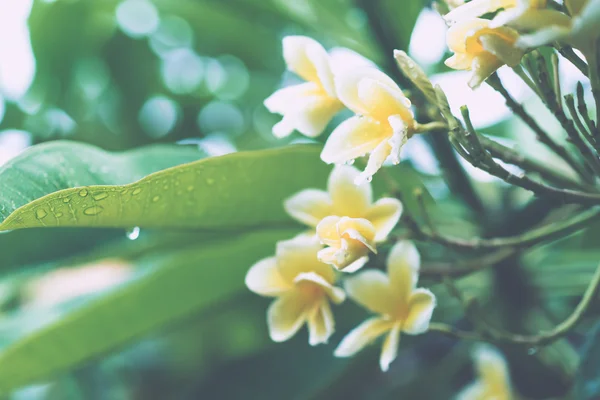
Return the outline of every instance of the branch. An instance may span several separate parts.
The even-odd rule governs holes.
[[[453,326],[441,323],[431,323],[429,327],[429,331],[437,332],[457,338],[478,341],[485,341],[506,344],[513,344],[531,346],[542,346],[547,345],[567,335],[582,320],[589,308],[600,292],[600,266],[599,264],[589,285],[577,306],[571,314],[566,319],[551,330],[532,335],[525,335],[509,333],[487,326],[485,331],[480,333],[461,330]]]

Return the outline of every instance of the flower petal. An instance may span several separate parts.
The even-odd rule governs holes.
[[[387,121],[390,116],[395,115],[400,115],[407,125],[412,125],[414,118],[410,106],[410,102],[404,95],[398,86],[392,87],[383,82],[369,78],[365,78],[359,81],[358,91],[358,95],[368,113],[366,115],[380,121]]]
[[[476,18],[457,22],[448,29],[446,38],[449,49],[457,53],[467,53],[467,39],[476,32],[489,27],[490,20]]]
[[[469,54],[463,53],[457,53],[444,61],[445,65],[452,69],[461,70],[470,70],[472,66],[473,56]]]
[[[470,19],[482,16],[482,15],[496,11],[502,8],[506,8],[515,7],[517,3],[517,0],[473,0],[456,8],[445,15],[444,18],[449,24],[457,23],[456,22]]]
[[[331,134],[327,140],[321,155],[321,159],[328,164],[341,164],[355,159],[373,151],[377,146],[392,135],[392,129],[386,124],[382,124],[375,120],[367,117],[354,116],[341,123]]]
[[[375,313],[389,316],[395,313],[394,307],[396,306],[394,297],[391,292],[389,277],[381,270],[370,269],[355,276],[347,278],[344,283],[344,287],[348,296],[353,300],[362,306]]]
[[[393,325],[388,321],[376,317],[366,320],[347,334],[342,340],[333,354],[337,357],[349,357],[354,355],[387,331],[391,329]]]
[[[297,193],[284,201],[284,208],[288,214],[297,220],[312,227],[316,227],[321,220],[327,216],[332,214],[332,209],[333,205],[328,193],[321,190],[313,189],[306,189]]]
[[[362,68],[354,68],[342,71],[335,76],[335,81],[338,97],[344,105],[357,114],[362,115],[369,115],[370,109],[359,95],[359,85],[362,80],[367,79],[379,82],[389,88],[398,91],[402,93],[395,82],[389,76],[375,68]]]
[[[290,240],[282,241],[277,243],[276,254],[279,271],[284,280],[292,284],[300,273],[314,272],[332,284],[335,279],[335,273],[330,266],[319,261],[317,257],[317,253],[322,247],[317,236],[300,235]]]
[[[491,346],[487,345],[479,345],[475,351],[475,359],[478,372],[481,381],[486,387],[490,388],[496,392],[502,392],[508,395],[511,391],[510,377],[507,364],[501,353]]]
[[[371,153],[364,171],[355,179],[355,185],[362,185],[371,180],[373,175],[381,168],[386,159],[390,156],[392,151],[392,147],[387,139],[378,145]]]
[[[318,224],[316,228],[316,232],[321,242],[329,246],[340,247],[341,239],[337,226],[342,217],[336,216],[327,216],[321,220]]]
[[[474,89],[480,86],[484,81],[498,69],[503,65],[503,62],[494,55],[486,52],[482,52],[473,58],[472,68],[471,68],[473,72],[471,78],[468,83],[469,87]]]
[[[355,218],[362,218],[372,203],[372,186],[367,184],[358,186],[354,184],[355,179],[361,172],[355,168],[350,166],[339,165],[334,168],[329,177],[328,184],[328,189],[333,205],[335,215],[349,216]]]
[[[342,303],[345,299],[345,292],[340,288],[333,286],[331,283],[321,276],[314,272],[306,272],[298,275],[294,282],[296,284],[304,282],[305,283],[311,283],[319,286],[323,291],[334,303],[338,304]]]
[[[519,64],[524,53],[522,49],[515,46],[513,41],[512,43],[505,40],[501,37],[497,35],[481,35],[479,40],[484,49],[495,56],[504,63],[510,66],[515,66]]]
[[[365,247],[376,254],[375,238],[376,232],[374,226],[369,220],[362,218],[356,218],[342,217],[337,224],[338,233],[342,238],[349,239],[360,242]]]
[[[407,317],[402,326],[404,332],[410,334],[414,335],[423,333],[427,331],[429,326],[433,311],[436,305],[436,298],[429,290],[420,288],[413,291],[409,301],[409,312]]]
[[[321,93],[302,96],[297,98],[292,108],[283,113],[283,120],[273,127],[273,133],[276,137],[281,138],[288,136],[295,130],[308,137],[314,138],[320,135],[337,112],[341,110],[342,106],[340,102]]]
[[[587,5],[593,1],[591,0],[565,0],[564,3],[570,15],[575,16],[573,15],[578,15],[583,12],[582,11],[583,7]]]
[[[303,83],[282,88],[276,91],[264,101],[265,107],[272,113],[285,114],[295,109],[298,100],[304,97],[313,95],[319,92],[319,86],[311,82]]]
[[[376,231],[375,242],[383,242],[398,222],[402,213],[403,209],[402,203],[398,199],[390,198],[382,198],[373,204],[366,213],[365,218],[372,223]]]
[[[380,358],[380,366],[382,371],[384,372],[388,371],[390,363],[395,360],[397,356],[400,337],[400,324],[395,324],[390,331],[387,336],[383,344],[381,353]]]
[[[309,345],[314,346],[323,343],[327,343],[328,339],[333,333],[335,328],[334,319],[329,302],[325,300],[320,305],[314,313],[309,318],[307,322],[309,333]]]
[[[270,257],[259,261],[252,266],[246,275],[245,280],[246,286],[252,291],[263,296],[276,296],[288,290],[292,287],[281,275],[277,267],[277,262],[276,257]]]
[[[564,39],[569,36],[570,31],[570,27],[567,27],[555,25],[551,25],[529,34],[521,35],[515,44],[517,47],[526,48],[532,48],[539,47],[552,42]]]
[[[486,393],[486,389],[483,384],[483,383],[478,380],[468,385],[463,389],[459,393],[456,398],[456,400],[478,400],[485,399]]]
[[[418,274],[420,266],[420,255],[414,244],[409,241],[398,241],[392,248],[388,256],[387,265],[391,288],[401,301],[407,302],[417,283],[418,279]]]
[[[311,304],[306,304],[304,295],[299,291],[295,290],[276,299],[270,306],[267,312],[267,322],[271,339],[276,342],[282,342],[287,340],[294,336],[306,321]]]
[[[330,96],[335,97],[335,92],[332,72],[329,61],[329,57],[326,50],[315,40],[305,36],[288,36],[283,39],[283,55],[286,63],[289,70],[297,74],[306,80],[320,84],[326,90]]]

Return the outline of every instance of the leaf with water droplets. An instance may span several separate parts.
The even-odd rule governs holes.
[[[36,146],[11,164],[16,168],[0,169],[0,183],[1,187],[18,186],[11,174],[16,169],[28,172],[18,177],[25,183],[37,180],[36,189],[41,184],[45,192],[34,192],[26,196],[28,204],[15,204],[21,208],[10,206],[8,202],[0,215],[0,231],[36,227],[111,227],[128,229],[135,226],[142,228],[205,228],[234,229],[292,222],[282,207],[285,198],[307,187],[324,187],[330,168],[320,161],[320,146],[302,145],[262,151],[243,152],[200,160],[159,171],[132,183],[123,181],[123,177],[114,178],[106,177],[92,182],[81,180],[70,180],[63,177],[63,169],[43,167],[51,177],[47,185],[36,177],[31,166],[33,157],[41,155],[49,160],[45,163],[51,165],[50,158],[66,152],[68,148],[81,146],[73,144],[63,144],[64,148],[48,154],[49,145]],[[81,176],[88,176],[91,169],[98,170],[97,165],[86,165],[82,159],[76,163]],[[50,181],[67,181],[63,190],[54,191]],[[115,156],[103,152],[108,159],[101,164],[110,165]],[[136,162],[157,162],[156,158],[140,158]],[[101,184],[117,184],[110,186]]]
[[[410,79],[413,84],[418,88],[432,105],[437,106],[438,102],[436,96],[435,91],[431,82],[424,71],[423,71],[418,64],[403,51],[395,50],[394,55],[398,65],[406,77]]]

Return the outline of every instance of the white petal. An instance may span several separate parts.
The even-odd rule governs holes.
[[[276,342],[282,342],[287,340],[294,336],[302,326],[306,320],[310,304],[306,304],[303,294],[298,291],[293,291],[276,299],[270,306],[267,312],[267,320],[271,339]]]
[[[400,336],[400,324],[395,324],[388,334],[384,342],[381,353],[380,358],[380,364],[381,370],[385,372],[388,371],[390,363],[395,360],[397,356]]]
[[[380,121],[386,121],[392,115],[400,115],[408,124],[412,124],[413,116],[410,110],[411,103],[397,86],[391,87],[384,81],[368,78],[363,78],[358,83],[358,96],[369,116]]]
[[[318,83],[334,98],[335,95],[333,76],[329,62],[329,57],[325,49],[316,40],[303,36],[288,36],[283,39],[283,55],[289,70],[293,71],[307,81]]]
[[[380,143],[371,153],[365,169],[356,179],[355,182],[356,185],[362,185],[371,180],[373,175],[380,169],[385,161],[391,154],[392,147],[387,140]]]
[[[333,334],[335,329],[334,318],[328,301],[323,301],[316,311],[307,321],[309,332],[309,345],[314,346],[323,343],[327,343],[329,337]]]
[[[259,261],[251,267],[246,276],[245,279],[246,286],[252,291],[263,296],[276,296],[288,290],[292,287],[289,283],[285,281],[279,272],[277,266],[277,262],[275,257],[270,257]]]
[[[387,267],[393,292],[398,293],[400,298],[407,301],[414,288],[416,287],[420,265],[420,254],[413,243],[409,241],[399,241],[391,248],[387,261]]]
[[[321,159],[328,164],[341,164],[355,159],[373,151],[377,146],[392,135],[391,127],[385,126],[371,118],[355,116],[348,119],[343,122],[332,132],[325,145],[321,154]]]
[[[288,214],[297,220],[312,227],[314,227],[325,217],[332,214],[332,203],[328,193],[321,190],[313,189],[306,189],[301,191],[284,201],[284,208]]]
[[[453,24],[459,21],[467,20],[479,17],[485,14],[496,11],[501,8],[513,7],[516,3],[515,0],[473,0],[458,7],[446,14],[444,18],[449,24]]]
[[[364,215],[372,203],[372,186],[367,184],[358,186],[353,183],[356,178],[361,172],[353,166],[339,165],[334,168],[329,177],[328,184],[328,190],[333,202],[334,214],[356,218],[364,217]]]
[[[434,295],[428,289],[416,289],[412,294],[409,303],[409,313],[402,327],[404,332],[413,335],[424,333],[428,330],[433,311],[436,305],[436,300]]]
[[[344,287],[349,297],[362,306],[375,313],[389,316],[394,313],[396,305],[391,294],[390,284],[388,276],[382,271],[374,269],[369,269],[355,276],[347,278],[344,283]]]
[[[561,40],[569,36],[570,28],[556,25],[552,25],[529,34],[521,35],[515,44],[517,47],[526,48],[530,48],[539,47],[552,42]]]
[[[373,225],[376,231],[375,242],[384,242],[389,234],[397,224],[401,216],[403,209],[402,203],[398,199],[390,198],[382,198],[372,205],[365,216]]]
[[[323,263],[318,260],[317,255],[322,246],[316,236],[300,235],[290,240],[277,242],[276,254],[279,272],[284,279],[292,284],[300,273],[314,272],[328,281],[328,282],[333,283],[335,279],[335,273],[330,266]]]
[[[382,72],[374,68],[352,68],[339,73],[335,76],[335,81],[338,97],[344,105],[357,114],[362,115],[369,115],[370,109],[359,95],[359,86],[361,81],[365,79],[378,82],[385,86],[401,93],[397,85],[392,79]]]
[[[392,328],[392,324],[388,321],[378,318],[372,318],[365,321],[347,334],[342,340],[333,354],[337,357],[349,357],[354,355],[371,343],[381,335]]]
[[[314,284],[319,286],[323,291],[334,303],[339,304],[345,300],[345,292],[341,288],[335,287],[327,280],[323,277],[314,272],[300,273],[293,283],[307,282],[311,282]]]

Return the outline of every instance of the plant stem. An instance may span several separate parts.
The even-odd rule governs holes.
[[[577,105],[579,113],[586,123],[590,131],[594,136],[598,136],[598,132],[594,123],[589,116],[587,105],[584,97],[584,93],[583,84],[580,82],[578,82],[576,91],[577,93]]]
[[[577,55],[574,51],[572,47],[568,46],[564,46],[558,47],[556,47],[560,54],[564,57],[579,69],[584,75],[588,76],[589,69],[587,63]]]
[[[553,240],[573,233],[583,228],[593,221],[600,219],[600,208],[594,208],[578,214],[567,220],[551,223],[515,236],[496,238],[480,238],[464,239],[456,237],[444,235],[437,232],[433,232],[423,229],[410,215],[405,214],[404,219],[411,230],[415,238],[420,239],[430,240],[448,247],[460,250],[489,250],[507,247],[522,248],[529,247],[547,241]]]
[[[593,146],[597,153],[600,151],[600,147],[598,143],[593,135],[595,133],[588,131],[587,127],[583,123],[576,109],[575,102],[573,95],[565,95],[565,102],[570,113],[571,117],[578,129],[590,145]]]
[[[527,335],[515,334],[501,331],[491,327],[487,326],[485,331],[481,333],[464,331],[443,323],[431,323],[429,327],[429,331],[439,332],[453,337],[470,340],[531,346],[542,346],[547,345],[567,335],[583,318],[592,303],[597,297],[600,290],[600,266],[599,264],[592,279],[580,301],[574,310],[564,321],[557,325],[551,330],[532,335]]]
[[[572,155],[566,148],[556,143],[537,123],[534,118],[525,111],[524,107],[513,98],[503,86],[497,74],[493,74],[486,82],[494,89],[502,95],[505,99],[506,104],[510,110],[514,113],[534,131],[538,140],[549,148],[569,164],[571,168],[588,181],[593,180],[589,173]]]

